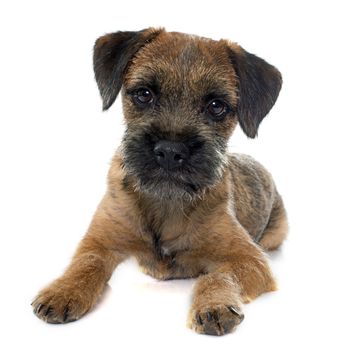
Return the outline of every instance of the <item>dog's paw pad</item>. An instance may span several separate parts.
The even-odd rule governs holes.
[[[238,325],[244,320],[244,316],[240,308],[236,306],[230,305],[220,305],[212,307],[201,310],[194,310],[191,312],[189,326],[199,333],[211,335],[223,335],[232,332],[235,328]]]

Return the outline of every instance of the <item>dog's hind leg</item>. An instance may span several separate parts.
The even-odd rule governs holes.
[[[259,245],[263,248],[268,251],[274,250],[278,248],[286,238],[288,231],[288,224],[287,217],[283,202],[281,196],[277,194],[270,216],[268,223],[259,241]]]

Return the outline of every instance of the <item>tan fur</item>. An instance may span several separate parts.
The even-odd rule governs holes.
[[[136,177],[124,168],[123,151],[118,151],[113,158],[108,177],[108,189],[97,209],[87,233],[65,273],[46,288],[41,291],[33,302],[34,311],[39,318],[51,323],[61,323],[76,320],[91,309],[98,299],[116,266],[131,255],[135,257],[145,273],[162,280],[170,279],[199,277],[193,293],[193,299],[187,325],[200,333],[221,335],[233,330],[243,319],[242,304],[250,301],[265,292],[276,290],[276,284],[262,248],[267,250],[276,249],[284,240],[287,230],[287,222],[282,200],[276,189],[270,174],[258,163],[250,157],[242,155],[226,155],[219,181],[204,189],[195,197],[190,200],[158,200],[151,194],[139,190]],[[176,86],[172,87],[173,80],[182,82],[183,77],[179,77],[174,73],[181,71],[183,63],[179,58],[179,47],[199,47],[199,52],[204,52],[199,68],[189,73],[188,85],[183,87],[187,94],[194,94],[204,73],[213,75],[212,79],[222,79],[222,83],[227,85],[232,97],[233,103],[237,103],[236,89],[237,83],[227,58],[223,41],[217,42],[162,32],[158,38],[140,50],[133,60],[125,77],[124,88],[130,86],[149,69],[156,71],[167,80],[163,82],[169,91],[175,91]],[[124,94],[124,112],[128,124],[142,128],[144,123]],[[174,130],[184,124],[185,112],[177,114],[177,123],[167,118],[159,122],[162,128]],[[233,118],[218,125],[218,133],[228,139],[238,121]],[[178,71],[169,69],[169,58],[174,66],[179,65]],[[205,134],[209,130],[207,125],[200,126]],[[199,125],[199,120],[191,120],[193,124]],[[99,44],[110,39],[106,36]],[[172,71],[175,75],[169,77]]]
[[[288,223],[283,203],[281,198],[278,198],[275,203],[270,215],[269,223],[268,224],[259,243],[264,249],[269,251],[277,249],[281,245],[285,239],[287,235],[288,231]]]

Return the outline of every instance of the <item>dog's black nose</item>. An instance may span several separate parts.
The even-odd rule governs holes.
[[[185,144],[180,142],[175,142],[162,140],[157,142],[154,148],[154,153],[157,161],[159,165],[168,170],[176,169],[182,166],[189,156],[189,151]]]

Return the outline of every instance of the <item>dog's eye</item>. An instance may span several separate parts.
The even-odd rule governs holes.
[[[220,100],[212,100],[207,107],[207,111],[209,112],[212,117],[219,118],[223,117],[227,113],[228,109],[228,107],[226,103]]]
[[[138,105],[143,106],[150,104],[153,102],[153,95],[151,91],[145,88],[141,88],[137,90],[136,90],[133,96],[134,101],[138,104]]]

